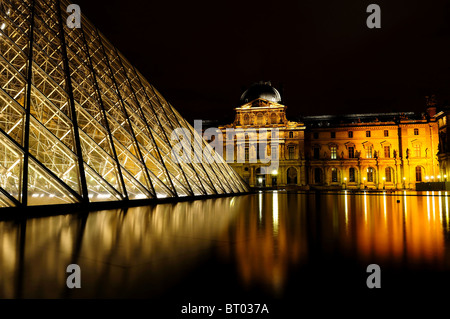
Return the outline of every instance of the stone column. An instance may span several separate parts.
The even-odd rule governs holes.
[[[402,177],[401,175],[401,171],[400,166],[397,160],[396,159],[395,168],[395,174],[397,178],[397,182],[396,187],[398,189],[403,189],[404,182]]]
[[[306,174],[306,168],[305,161],[303,160],[300,165],[300,174],[299,178],[301,181],[300,185],[302,186],[306,186],[307,185]]]

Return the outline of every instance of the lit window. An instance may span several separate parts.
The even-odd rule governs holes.
[[[414,149],[415,157],[420,157],[421,155],[421,150],[420,145],[414,145]]]
[[[373,148],[373,146],[368,146],[367,149],[366,154],[366,158],[372,158]]]
[[[331,159],[337,159],[337,148],[336,146],[332,146],[331,149]]]

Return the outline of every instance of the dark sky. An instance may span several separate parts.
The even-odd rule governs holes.
[[[305,115],[397,111],[424,111],[425,95],[436,93],[439,102],[446,102],[450,96],[450,1],[437,0],[419,1],[342,0],[338,1],[299,0],[291,1],[217,0],[185,1],[84,0],[76,2],[82,11],[164,96],[187,119],[222,119],[227,122],[234,117],[233,108],[239,106],[239,98],[244,89],[254,82],[268,79],[281,92],[283,101],[288,107],[288,118]],[[381,29],[369,29],[366,25],[366,8],[371,2],[381,6]]]

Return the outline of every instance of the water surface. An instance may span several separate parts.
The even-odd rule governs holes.
[[[382,292],[392,298],[398,294],[425,295],[448,288],[450,264],[449,236],[450,226],[448,197],[445,192],[372,194],[328,193],[291,193],[276,191],[234,197],[93,212],[82,215],[66,215],[30,219],[25,222],[0,221],[0,298],[148,298],[173,303],[175,308],[186,302],[265,302],[292,305],[295,300],[307,301],[328,296],[339,298],[364,296],[369,298],[375,293],[366,286],[366,267],[373,262],[381,266],[382,272]],[[67,289],[66,284],[66,266],[73,263],[78,264],[82,272],[82,289]]]

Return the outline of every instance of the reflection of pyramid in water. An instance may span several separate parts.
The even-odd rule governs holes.
[[[240,177],[217,154],[213,155],[216,160],[187,163],[172,161],[171,149],[174,143],[170,138],[174,128],[183,127],[198,137],[194,130],[180,115],[97,30],[90,22],[82,17],[82,29],[69,29],[66,24],[68,2],[54,0],[4,0],[0,5],[0,207],[70,203],[220,194],[245,192],[247,187]],[[202,149],[211,147],[202,139],[193,139],[192,153],[202,158]]]

